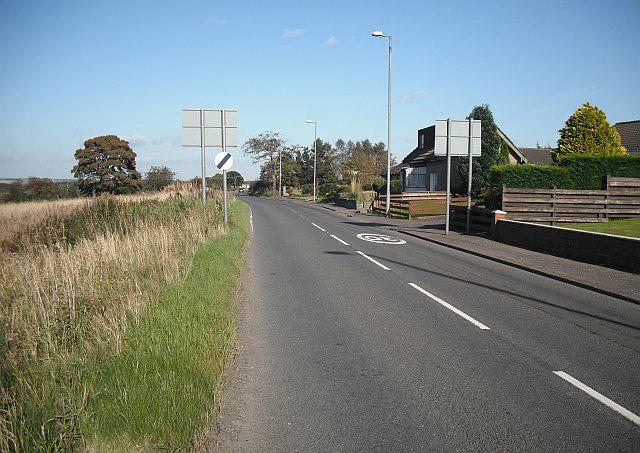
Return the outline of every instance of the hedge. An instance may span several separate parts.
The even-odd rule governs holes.
[[[606,181],[607,175],[622,177],[629,177],[640,178],[640,155],[626,156],[568,156],[560,160],[557,165],[511,165],[495,166],[491,168],[489,199],[485,201],[489,206],[500,207],[503,186],[518,188],[551,188],[555,187],[564,189],[595,190],[606,188]]]

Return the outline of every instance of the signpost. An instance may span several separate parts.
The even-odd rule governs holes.
[[[205,152],[205,147],[222,147],[224,152],[226,152],[226,147],[237,147],[237,110],[213,109],[182,109],[182,116],[183,120],[182,127],[182,145],[188,147],[201,147],[202,183],[202,200],[203,206],[206,202],[206,175]],[[226,193],[225,195],[225,207],[226,205]]]
[[[447,176],[445,226],[445,234],[449,233],[450,209],[450,187],[451,157],[464,156],[468,156],[469,160],[468,192],[467,203],[467,210],[466,231],[469,232],[470,226],[471,200],[472,164],[472,157],[481,155],[481,120],[470,119],[466,120],[436,120],[435,131],[435,137],[434,156],[447,156]]]
[[[224,208],[224,219],[225,225],[228,221],[227,188],[227,171],[232,167],[233,163],[233,158],[230,153],[224,151],[217,154],[214,159],[214,162],[218,169],[223,170],[223,186]]]

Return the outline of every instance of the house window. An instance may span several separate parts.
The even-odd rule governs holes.
[[[423,133],[421,136],[420,134],[420,146],[418,146],[422,149],[424,148],[425,136]]]
[[[426,188],[426,174],[420,174],[412,173],[407,175],[406,176],[405,187],[410,188]]]

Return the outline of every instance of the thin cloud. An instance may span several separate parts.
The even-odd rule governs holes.
[[[402,102],[411,102],[421,98],[426,97],[430,94],[424,91],[416,91],[411,94],[407,96],[400,98],[401,103]]]
[[[283,39],[296,38],[301,36],[304,35],[304,30],[300,29],[290,30],[286,29],[281,36]]]
[[[331,37],[323,42],[321,45],[321,47],[328,47],[333,46],[337,44],[337,41],[335,37]]]
[[[221,26],[226,24],[226,20],[220,18],[216,16],[212,16],[214,17],[207,18],[205,21],[206,24],[216,26]]]
[[[145,144],[145,137],[141,135],[133,135],[135,136],[125,137],[124,136],[124,140],[128,141],[130,146],[134,147],[135,146],[144,146]]]

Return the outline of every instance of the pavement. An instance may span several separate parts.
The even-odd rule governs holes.
[[[447,235],[444,230],[444,215],[412,220],[388,218],[368,212],[352,210],[325,203],[318,203],[320,207],[343,214],[348,217],[367,217],[379,224],[384,224],[389,230],[396,231],[443,246],[458,250],[580,287],[640,305],[640,275],[538,252],[505,244],[491,239],[490,235],[473,233],[469,234],[451,229]]]

